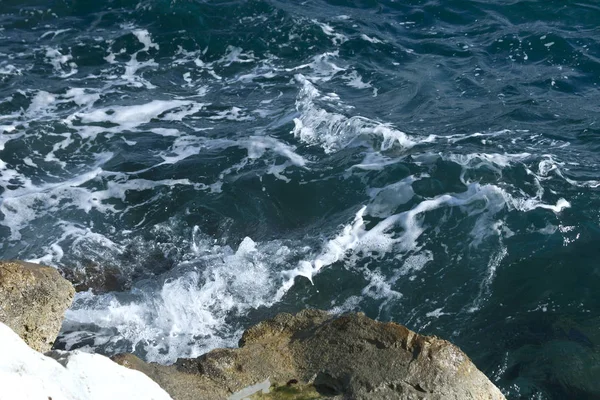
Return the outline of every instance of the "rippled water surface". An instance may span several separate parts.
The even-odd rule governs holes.
[[[80,290],[61,332],[58,347],[88,349],[109,354],[130,350],[152,362],[171,363],[178,357],[196,356],[214,347],[235,345],[245,327],[280,312],[316,307],[338,312],[359,310],[376,319],[397,321],[423,333],[438,335],[457,343],[510,399],[600,399],[600,155],[600,91],[600,8],[595,1],[374,1],[252,1],[182,0],[102,1],[0,0],[0,246],[3,258],[20,258],[57,266]]]

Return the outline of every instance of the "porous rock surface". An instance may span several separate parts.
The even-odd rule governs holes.
[[[0,322],[6,324],[15,332],[32,348],[38,351],[43,352],[50,350],[59,332],[64,316],[65,310],[71,305],[75,291],[73,287],[56,269],[46,266],[20,261],[0,261]]]
[[[117,355],[113,359],[124,366],[142,371],[158,383],[176,400],[199,399],[237,399],[236,392],[269,379],[272,391],[268,394],[256,393],[250,398],[339,399],[477,399],[493,400],[505,399],[501,393],[458,347],[442,339],[420,335],[398,324],[377,322],[360,313],[335,317],[323,311],[306,310],[294,315],[280,314],[249,329],[243,335],[238,349],[217,349],[195,359],[180,359],[172,366],[149,364],[130,354]]]

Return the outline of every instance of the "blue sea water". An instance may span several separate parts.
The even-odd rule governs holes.
[[[3,258],[27,259],[55,266],[80,290],[66,317],[58,347],[81,348],[108,354],[129,351],[151,361],[170,363],[179,357],[192,357],[219,346],[234,346],[245,327],[279,312],[315,307],[335,312],[362,311],[375,319],[396,321],[422,333],[439,335],[460,346],[509,399],[600,399],[600,126],[600,7],[595,1],[387,0],[247,0],[116,0],[112,1],[0,0],[0,247]]]

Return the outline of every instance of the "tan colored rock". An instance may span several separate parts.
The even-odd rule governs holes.
[[[71,305],[75,291],[72,285],[54,268],[20,261],[0,261],[0,321],[8,326],[21,337],[29,346],[38,351],[43,352],[50,350],[59,332],[63,319],[65,310]]]
[[[176,400],[228,398],[243,389],[269,379],[273,391],[268,395],[257,393],[250,398],[278,399],[299,398],[372,399],[472,399],[499,400],[505,398],[499,391],[459,348],[444,340],[420,335],[398,324],[377,322],[361,314],[352,314],[336,317],[319,310],[305,310],[296,315],[280,314],[247,330],[241,340],[239,349],[217,349],[195,359],[180,359],[172,366],[148,364],[131,355],[121,355],[114,358],[117,362],[145,373],[159,384]]]
[[[166,366],[154,363],[147,363],[132,354],[120,354],[112,357],[112,360],[119,364],[131,369],[137,370],[145,374],[165,390],[174,400],[183,399],[192,399],[196,400],[209,399],[213,400],[220,399],[225,399],[233,393],[223,385],[196,371],[179,370],[175,365],[171,366]]]

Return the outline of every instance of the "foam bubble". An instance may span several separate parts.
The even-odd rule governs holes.
[[[439,308],[438,308],[425,314],[427,318],[438,318],[441,316],[445,315],[449,315],[449,313],[447,313],[443,312],[443,307]]]
[[[313,57],[311,62],[294,67],[285,69],[286,72],[294,72],[307,69],[311,69],[312,73],[304,75],[302,77],[312,82],[325,82],[330,80],[339,73],[345,71],[345,68],[340,67],[332,61],[340,55],[338,51],[333,52],[328,52],[317,55]]]
[[[218,60],[218,63],[222,64],[225,66],[229,66],[234,63],[250,63],[255,61],[256,59],[253,52],[244,52],[242,48],[229,45],[226,50],[226,54],[222,58]]]
[[[147,51],[151,48],[153,48],[157,50],[160,48],[158,44],[152,41],[152,39],[150,33],[145,29],[136,29],[132,31],[132,34],[137,38],[140,43],[144,45],[143,49],[139,51]]]
[[[351,87],[353,87],[357,89],[365,89],[370,88],[373,86],[368,82],[364,82],[362,76],[359,75],[357,71],[352,71],[351,73],[343,77],[343,79],[347,81],[347,85]]]
[[[7,64],[6,62],[0,62],[0,75],[7,75],[5,76],[12,75],[22,75],[22,69],[18,68],[15,66],[11,64]]]
[[[82,88],[71,88],[67,90],[63,98],[74,101],[78,106],[91,106],[100,99],[100,94],[96,93],[86,93],[86,89]]]
[[[127,130],[133,130],[147,123],[163,114],[164,119],[173,121],[182,119],[186,116],[198,112],[204,105],[190,101],[176,100],[154,100],[144,104],[125,106],[117,106],[102,108],[97,108],[91,111],[80,111],[69,116],[65,121],[67,125],[78,130],[81,136],[88,137],[93,137],[100,132],[111,132],[118,133]],[[94,125],[82,127],[74,124],[75,120],[84,124],[96,124],[102,122],[109,122],[118,125],[111,128],[106,128],[94,129]],[[166,111],[173,111],[167,114]],[[175,112],[176,108],[180,111]]]
[[[361,34],[360,37],[362,39],[369,42],[375,44],[379,44],[384,42],[376,38],[367,36],[366,34]]]
[[[81,334],[77,326],[91,324],[97,327],[96,331],[87,334],[95,346],[103,345],[105,349],[117,348],[123,340],[128,341],[132,348],[143,349],[147,359],[165,363],[172,362],[179,357],[195,357],[216,346],[232,346],[241,333],[237,327],[228,323],[230,316],[243,315],[248,309],[271,305],[277,300],[275,293],[281,280],[276,271],[295,255],[295,251],[278,241],[259,244],[246,237],[235,251],[227,246],[219,246],[195,229],[190,258],[175,269],[180,272],[172,278],[165,278],[162,283],[136,287],[132,295],[114,293],[96,296],[88,292],[77,294],[73,307],[66,312],[63,339],[68,348],[81,340]]]
[[[378,150],[382,151],[390,149],[396,144],[404,148],[413,147],[417,142],[408,137],[405,133],[395,129],[388,125],[374,121],[364,117],[354,116],[349,118],[337,113],[331,113],[316,105],[316,101],[324,97],[308,79],[300,73],[294,77],[302,86],[296,101],[296,108],[300,113],[300,117],[294,119],[294,128],[292,133],[302,141],[309,144],[318,144],[328,153],[334,152],[348,146],[365,144],[365,140],[371,140],[375,139],[379,141]]]
[[[132,29],[131,32],[143,46],[143,48],[133,53],[125,64],[116,61],[116,55],[127,52],[123,48],[116,54],[109,49],[107,54],[104,58],[108,63],[117,67],[122,71],[119,76],[113,75],[108,78],[117,81],[111,84],[116,85],[124,84],[132,87],[153,89],[157,87],[137,73],[141,70],[148,68],[155,68],[159,66],[152,58],[142,61],[138,61],[138,55],[143,52],[150,53],[151,49],[158,50],[159,46],[157,43],[153,42],[150,33],[145,29],[133,29],[128,25],[123,28]],[[108,41],[110,45],[114,41]]]
[[[254,118],[248,115],[244,115],[242,109],[236,107],[232,107],[231,109],[220,112],[213,116],[209,117],[209,119],[216,120],[221,120],[226,119],[232,121],[244,121],[253,120]]]
[[[326,23],[315,20],[312,20],[312,22],[319,26],[325,35],[331,37],[331,40],[334,45],[339,46],[349,40],[345,35],[335,32],[333,27]]]
[[[45,113],[49,110],[51,105],[55,103],[56,99],[56,96],[46,91],[40,90],[35,95],[32,99],[30,104],[27,110],[27,114],[33,116],[35,115],[38,116]]]
[[[112,157],[112,153],[102,153],[97,155],[96,164],[92,165],[90,170],[62,181],[53,183],[34,184],[32,180],[5,166],[0,181],[4,187],[14,185],[15,181],[20,181],[20,187],[7,189],[2,195],[2,201],[0,207],[4,217],[0,223],[10,229],[11,233],[10,239],[15,241],[21,239],[21,230],[33,223],[61,210],[72,209],[77,209],[87,213],[94,210],[103,214],[112,213],[117,213],[117,209],[109,201],[115,199],[126,200],[126,192],[131,191],[140,191],[163,187],[173,187],[179,185],[188,185],[203,190],[203,186],[192,182],[187,179],[174,179],[152,180],[128,178],[125,174],[104,171],[100,166]],[[113,179],[108,181],[106,189],[101,190],[84,187],[86,183],[92,182],[104,177]]]
[[[55,48],[47,47],[45,53],[46,61],[52,65],[56,73],[62,78],[66,78],[76,74],[78,72],[77,68],[77,64],[72,61],[73,58],[71,54],[64,54],[59,50]]]
[[[18,139],[24,135],[24,132],[14,133],[16,127],[13,125],[0,125],[0,151],[4,150],[6,144],[10,141]]]

